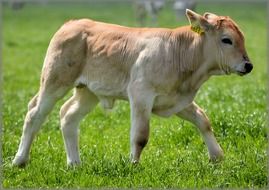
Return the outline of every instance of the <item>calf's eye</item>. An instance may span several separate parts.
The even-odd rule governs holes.
[[[223,43],[231,45],[233,44],[231,40],[228,38],[223,38],[222,41]]]

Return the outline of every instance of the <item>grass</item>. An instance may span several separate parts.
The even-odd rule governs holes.
[[[11,162],[17,150],[28,102],[38,89],[40,72],[45,53],[50,39],[56,30],[66,21],[72,18],[88,17],[98,20],[132,26],[136,25],[131,5],[125,4],[114,4],[106,5],[101,4],[72,4],[44,6],[26,5],[25,9],[15,12],[11,11],[8,7],[4,7],[3,16],[4,20],[3,33],[4,37],[3,48],[3,69],[4,73],[3,98],[3,149],[2,182],[4,188],[44,188],[111,187],[125,187],[186,188],[228,188],[265,188],[268,184],[267,148],[266,109],[266,83],[267,79],[266,66],[266,8],[261,5],[236,5],[199,4],[197,11],[201,13],[209,11],[224,15],[230,15],[240,26],[246,35],[246,45],[254,66],[253,72],[245,77],[232,76],[214,77],[207,82],[200,90],[195,101],[204,108],[210,119],[214,129],[215,134],[225,153],[225,158],[221,163],[213,164],[208,161],[206,146],[197,130],[189,123],[174,117],[164,119],[153,116],[151,120],[151,129],[150,140],[142,155],[142,161],[140,165],[134,166],[129,163],[129,106],[127,102],[118,101],[112,112],[106,113],[99,107],[86,117],[80,126],[80,146],[81,158],[83,163],[82,167],[74,169],[67,168],[63,142],[59,126],[59,108],[71,93],[58,103],[36,138],[31,151],[31,162],[25,169],[11,167]],[[159,25],[163,27],[176,27],[187,23],[186,20],[176,21],[175,17],[168,7],[160,14]]]

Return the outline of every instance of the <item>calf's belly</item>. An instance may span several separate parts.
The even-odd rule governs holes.
[[[100,101],[101,105],[104,109],[112,109],[114,105],[115,100],[118,99],[128,100],[127,91],[127,86],[129,81],[124,74],[118,73],[118,75],[111,76],[110,77],[111,73],[107,72],[98,75],[98,72],[92,73],[92,74],[88,72],[89,73],[84,73],[80,75],[76,81],[76,85],[84,85],[93,93],[97,96]]]
[[[89,62],[84,67],[82,72],[76,81],[77,84],[81,83],[87,86],[89,89],[91,91],[98,96],[102,96],[115,97],[123,98],[127,96],[126,89],[129,82],[129,71],[128,73],[129,68],[128,68],[122,64],[120,64],[116,62],[115,63],[107,60],[103,58],[99,58],[95,60],[89,60]]]
[[[110,109],[113,107],[115,99],[129,100],[127,90],[128,85],[130,81],[130,73],[122,70],[123,68],[113,64],[108,66],[108,64],[103,62],[101,68],[98,64],[92,65],[87,65],[81,74],[76,81],[76,84],[82,84],[84,85],[99,98],[102,106],[106,109]],[[194,95],[191,93],[184,93],[184,96],[179,92],[168,95],[157,95],[154,101],[152,112],[157,115],[164,117],[168,117],[174,114],[179,112],[188,106],[193,100]]]

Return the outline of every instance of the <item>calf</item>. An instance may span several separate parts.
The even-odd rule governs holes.
[[[184,14],[186,9],[196,10],[195,9],[197,3],[193,0],[175,0],[173,6],[174,11],[175,9],[176,16],[179,20],[180,19],[182,18]]]
[[[61,128],[64,139],[67,156],[67,163],[72,166],[80,163],[78,143],[78,129],[79,123],[84,116],[95,108],[99,101],[104,108],[112,108],[116,99],[129,100],[131,109],[131,130],[130,134],[131,154],[131,160],[134,164],[139,161],[140,155],[149,138],[149,124],[151,113],[164,117],[176,115],[195,124],[200,131],[208,148],[210,159],[215,160],[223,157],[223,152],[214,136],[208,119],[203,110],[194,102],[194,98],[199,88],[210,76],[234,73],[243,76],[252,70],[252,65],[249,60],[244,44],[244,36],[235,23],[228,17],[220,16],[210,13],[206,13],[202,16],[190,10],[185,11],[191,25],[173,29],[155,28],[151,29],[145,28],[132,28],[98,22],[86,19],[70,21],[65,24],[56,32],[49,45],[43,66],[39,91],[28,104],[28,112],[25,118],[21,140],[18,151],[13,161],[13,165],[24,166],[29,158],[30,147],[35,136],[47,116],[57,101],[63,97],[71,89],[75,88],[73,96],[63,105],[60,112]]]
[[[165,0],[134,0],[135,9],[136,15],[138,21],[141,26],[144,26],[146,21],[147,15],[149,15],[151,19],[151,24],[153,25],[157,25],[157,20],[158,14],[165,5]]]

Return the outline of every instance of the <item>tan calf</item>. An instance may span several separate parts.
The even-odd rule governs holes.
[[[223,157],[223,152],[215,138],[208,119],[202,109],[194,103],[194,98],[199,88],[210,76],[215,75],[235,73],[241,75],[249,73],[252,69],[252,65],[249,60],[244,45],[244,38],[237,25],[228,17],[218,16],[211,13],[206,13],[202,16],[188,9],[186,13],[191,25],[174,29],[151,28],[131,28],[98,22],[86,19],[70,21],[62,26],[53,37],[48,48],[42,72],[40,88],[36,96],[30,101],[24,125],[21,140],[18,151],[13,161],[14,165],[23,166],[29,159],[30,147],[35,136],[47,116],[57,101],[64,96],[67,92],[75,87],[74,94],[62,107],[60,113],[62,134],[63,134],[67,156],[67,163],[71,165],[80,163],[78,143],[78,128],[80,120],[95,107],[99,101],[104,108],[112,108],[116,99],[129,100],[131,108],[131,162],[138,162],[142,150],[147,143],[149,135],[149,120],[152,113],[165,117],[176,115],[191,122],[197,126],[201,133],[208,148],[210,158],[214,160]]]

